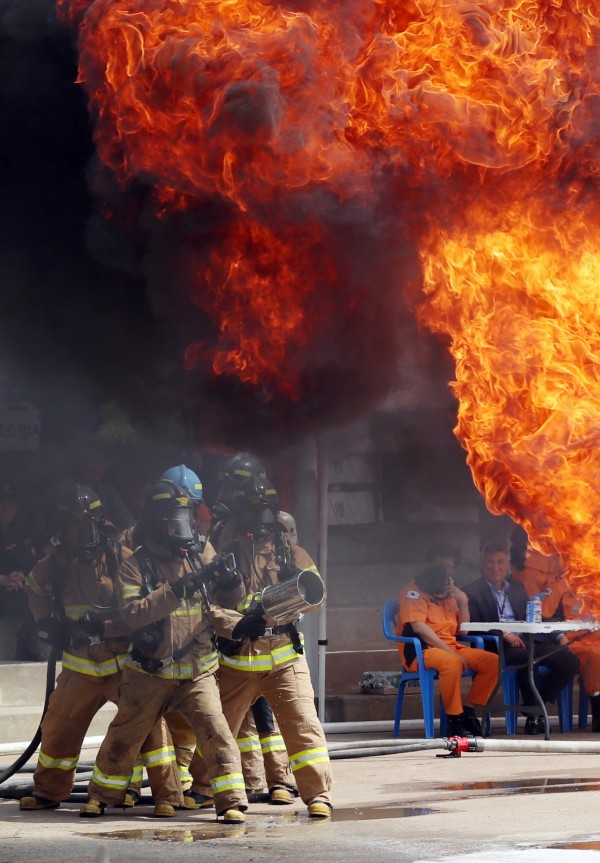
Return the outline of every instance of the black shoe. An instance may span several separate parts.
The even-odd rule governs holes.
[[[528,735],[532,735],[545,734],[545,726],[544,717],[540,715],[535,716],[527,716],[524,729],[524,733]]]
[[[46,657],[38,644],[33,640],[17,640],[15,656],[15,661],[36,662],[42,662],[46,661]]]
[[[475,736],[482,736],[482,728],[480,720],[477,717],[473,709],[465,706],[462,718],[462,724],[467,730],[467,732]]]
[[[457,736],[462,737],[472,735],[472,733],[464,723],[464,717],[463,713],[458,715],[448,715],[447,730],[446,736],[451,737]]]
[[[246,791],[247,797],[249,803],[270,803],[270,796],[269,792],[265,791]]]
[[[596,733],[600,732],[600,695],[589,696],[589,701],[591,709],[592,716],[592,720],[591,727],[592,732]]]

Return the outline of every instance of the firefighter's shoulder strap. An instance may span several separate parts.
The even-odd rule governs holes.
[[[145,547],[140,545],[134,550],[134,554],[139,566],[142,578],[142,595],[146,596],[157,588],[158,584],[153,558]]]
[[[108,574],[112,581],[114,581],[118,570],[122,561],[122,545],[115,539],[110,537],[105,539],[104,549]]]

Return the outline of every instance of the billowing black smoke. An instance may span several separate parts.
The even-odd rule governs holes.
[[[150,188],[140,179],[123,192],[107,169],[99,165],[92,142],[92,124],[81,88],[74,83],[78,69],[74,32],[56,20],[54,0],[0,0],[1,149],[3,188],[0,198],[3,314],[0,325],[2,362],[26,381],[39,406],[47,411],[46,433],[55,425],[77,423],[104,402],[115,401],[139,429],[165,429],[167,416],[194,433],[198,444],[219,442],[248,449],[279,445],[352,417],[377,403],[394,385],[417,337],[412,317],[403,307],[402,282],[418,280],[418,266],[413,246],[402,237],[401,213],[390,224],[384,199],[393,192],[381,177],[381,210],[362,212],[355,204],[328,199],[324,228],[343,277],[321,334],[294,357],[300,371],[300,398],[295,400],[227,376],[216,376],[202,363],[186,371],[183,362],[186,346],[198,339],[208,346],[216,344],[219,324],[190,302],[185,273],[191,259],[201,270],[204,259],[233,216],[218,198],[158,220],[150,201]]]

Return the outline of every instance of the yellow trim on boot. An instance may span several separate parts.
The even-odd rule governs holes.
[[[308,804],[308,813],[310,818],[330,818],[332,809],[331,805],[324,801],[320,800],[316,800]]]
[[[239,824],[245,822],[245,813],[237,809],[227,809],[222,815],[222,823],[229,824]]]
[[[286,788],[279,787],[271,789],[270,796],[269,802],[274,805],[288,805],[294,803],[295,798],[291,792]]]
[[[162,802],[155,805],[153,813],[155,817],[174,817],[176,814],[176,810],[174,806],[169,803]]]
[[[34,795],[29,795],[21,798],[19,802],[19,809],[21,810],[34,811],[39,810],[54,809],[60,807],[60,802],[51,801],[45,798]]]
[[[130,790],[132,791],[127,792],[123,800],[122,805],[125,808],[132,808],[140,803],[140,796],[138,792],[134,790]]]
[[[101,817],[104,814],[105,804],[96,798],[90,797],[89,801],[82,806],[79,813],[80,817],[89,818]]]
[[[185,809],[198,810],[196,809],[207,808],[214,806],[214,800],[212,797],[201,794],[197,792],[193,792],[189,790],[183,794],[183,804]]]

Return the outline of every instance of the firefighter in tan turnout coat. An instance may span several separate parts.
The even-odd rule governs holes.
[[[245,613],[245,617],[233,633],[238,642],[221,651],[219,681],[223,709],[233,733],[237,735],[243,718],[257,697],[264,696],[273,710],[286,746],[292,771],[302,800],[307,804],[310,818],[330,817],[332,774],[325,737],[315,709],[314,694],[300,636],[293,621],[281,624],[265,617],[260,607],[255,608],[254,597],[265,588],[293,578],[300,570],[309,570],[318,574],[314,563],[305,550],[289,542],[277,517],[278,510],[276,493],[267,480],[255,477],[253,490],[240,496],[233,513],[234,528],[231,541],[223,550],[223,554],[231,554],[242,576],[239,586],[227,593],[217,590],[215,595],[220,604]]]
[[[126,664],[129,641],[128,630],[120,619],[116,603],[113,578],[122,556],[128,555],[108,535],[101,502],[91,488],[73,484],[61,489],[58,507],[60,545],[35,565],[26,583],[30,604],[42,637],[56,648],[62,648],[62,669],[42,723],[42,737],[38,762],[34,775],[34,794],[21,798],[20,808],[26,810],[57,808],[70,794],[83,740],[94,716],[107,701],[117,702],[122,670]],[[164,725],[150,726],[140,741],[134,757],[142,756],[152,788],[157,816],[173,816],[181,797],[174,752]],[[138,760],[134,777],[129,777],[125,790],[130,792],[124,805],[133,805],[135,791],[141,789],[142,763]]]
[[[182,713],[193,728],[209,773],[211,794],[218,814],[225,823],[242,823],[247,805],[238,747],[223,714],[215,674],[219,662],[211,640],[214,632],[231,637],[241,614],[209,605],[202,589],[206,568],[214,554],[210,545],[202,551],[194,544],[190,499],[176,483],[164,480],[153,485],[146,494],[139,526],[143,544],[121,566],[117,575],[121,613],[132,634],[131,664],[124,673],[117,715],[111,724],[97,757],[89,787],[89,801],[79,813],[84,817],[99,817],[107,803],[118,804],[123,798],[139,744],[157,718],[174,709]]]

